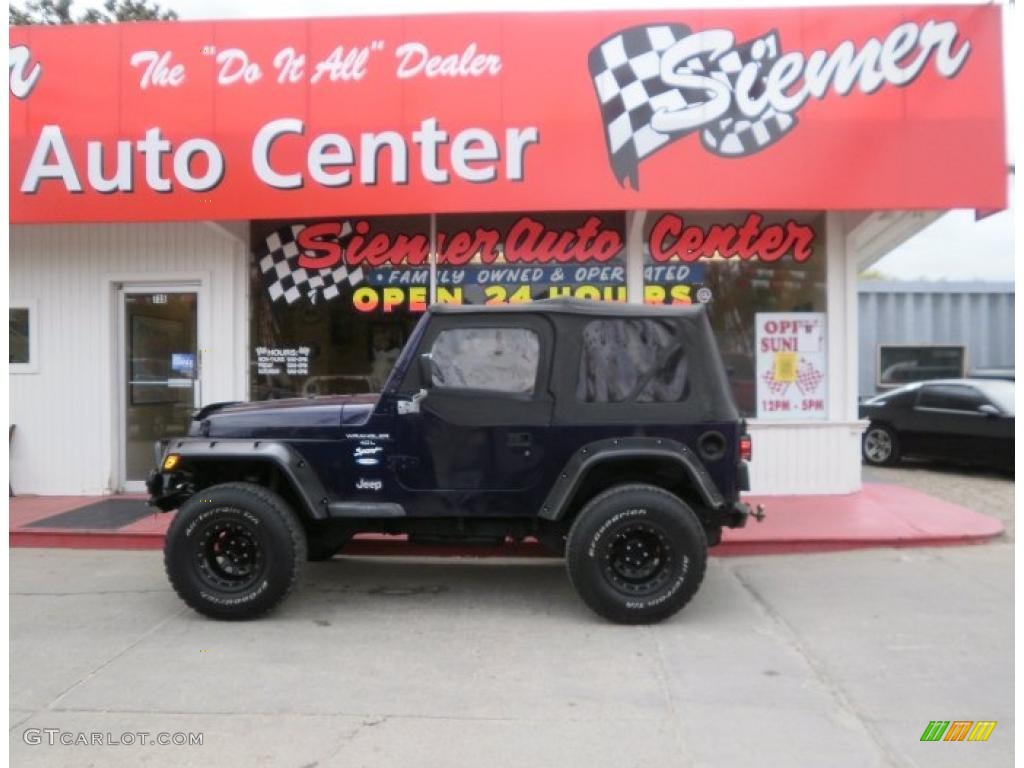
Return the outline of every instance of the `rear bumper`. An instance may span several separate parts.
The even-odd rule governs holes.
[[[763,505],[759,505],[755,508],[746,503],[737,501],[730,505],[723,514],[723,526],[731,528],[740,528],[745,527],[750,517],[752,517],[759,522],[764,518],[765,514]]]

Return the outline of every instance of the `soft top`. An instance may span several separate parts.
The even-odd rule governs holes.
[[[619,302],[564,298],[553,298],[518,304],[480,305],[432,304],[427,311],[433,314],[484,314],[507,313],[550,313],[610,317],[623,317],[696,318],[705,314],[705,308],[703,304],[683,305],[642,305]]]

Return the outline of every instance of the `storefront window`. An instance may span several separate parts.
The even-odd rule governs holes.
[[[430,216],[360,217],[332,220],[254,222],[252,226],[252,393],[252,399],[379,391],[418,318],[430,302]],[[626,300],[625,218],[622,212],[493,214],[436,217],[436,301],[451,304],[505,304],[566,296],[617,301]]]
[[[10,307],[9,312],[9,364],[30,364],[30,310],[26,307]]]
[[[824,312],[826,308],[826,268],[823,214],[732,212],[715,213],[649,212],[646,216],[644,244],[644,299],[649,304],[685,304],[699,302],[708,304],[711,323],[721,350],[736,402],[743,416],[757,416],[755,333],[757,313],[772,312]]]
[[[965,347],[961,345],[880,345],[878,355],[878,379],[877,386],[881,388],[901,386],[910,382],[944,378],[963,378],[965,371]]]
[[[550,213],[466,215],[438,215],[437,220],[437,299],[439,303],[480,304],[522,303],[545,298],[569,297],[618,301],[626,301],[626,263],[624,214],[619,212],[577,213]]]
[[[414,325],[429,304],[429,216],[320,220],[300,222],[262,221],[252,223],[251,306],[251,398],[257,400],[299,396],[380,391]]]

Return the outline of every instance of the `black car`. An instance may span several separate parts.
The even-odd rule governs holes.
[[[173,586],[188,605],[213,618],[249,618],[268,611],[288,593],[302,560],[332,558],[356,532],[406,534],[413,543],[495,543],[533,537],[566,558],[571,581],[591,609],[612,620],[629,623],[653,622],[674,614],[696,593],[704,574],[708,547],[719,543],[722,527],[742,527],[752,512],[738,497],[746,489],[750,439],[732,400],[723,366],[704,310],[555,300],[501,307],[431,307],[416,328],[381,393],[206,406],[194,416],[188,436],[158,443],[157,465],[148,482],[152,505],[164,510],[179,509],[166,537],[165,565]]]
[[[860,417],[870,422],[862,438],[862,453],[865,462],[872,465],[892,465],[904,457],[918,457],[984,465],[1012,471],[1014,456],[1014,382],[992,379],[943,379],[911,384],[870,399],[860,405]]]

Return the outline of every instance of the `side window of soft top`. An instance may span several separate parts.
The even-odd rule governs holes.
[[[682,325],[676,321],[651,319],[605,319],[588,322],[582,331],[582,347],[576,391],[578,400],[587,403],[663,403],[684,401],[690,394],[688,370],[689,364]]]
[[[439,334],[431,346],[432,384],[435,388],[484,390],[499,393],[532,395],[535,391],[540,357],[540,341],[537,333],[530,329],[519,327],[448,328]]]

